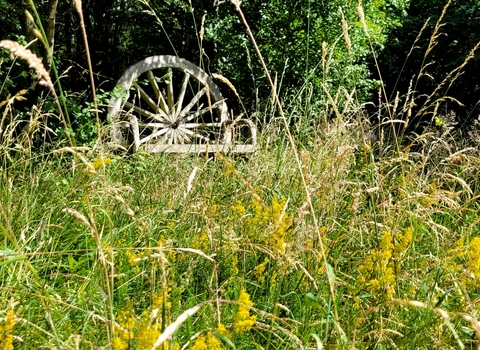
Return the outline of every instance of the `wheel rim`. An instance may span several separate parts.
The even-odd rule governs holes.
[[[179,144],[213,144],[221,141],[221,127],[228,118],[227,106],[218,88],[204,71],[189,61],[173,56],[152,56],[141,61],[130,67],[117,82],[119,95],[111,99],[109,112],[113,119],[112,136],[113,141],[126,146],[131,143],[125,131],[131,126],[133,133],[133,143],[136,151],[141,146],[164,144],[172,145]]]

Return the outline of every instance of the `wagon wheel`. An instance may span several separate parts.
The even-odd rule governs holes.
[[[128,68],[117,83],[117,90],[110,103],[109,113],[113,119],[112,134],[112,141],[127,147],[133,144],[135,152],[141,147],[149,152],[176,151],[188,151],[191,147],[219,144],[224,141],[225,135],[222,126],[228,118],[228,108],[218,88],[207,74],[200,68],[187,60],[173,56],[152,56],[141,61]]]

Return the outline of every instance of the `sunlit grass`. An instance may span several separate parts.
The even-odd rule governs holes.
[[[248,159],[216,156],[207,157],[140,154],[125,156],[68,148],[32,158],[3,157],[0,189],[2,246],[2,301],[0,307],[5,329],[11,326],[11,311],[15,311],[15,327],[2,333],[2,341],[15,347],[31,349],[47,346],[71,349],[81,348],[150,349],[168,329],[169,339],[157,348],[247,348],[290,349],[327,347],[352,348],[411,346],[417,348],[474,346],[480,269],[477,230],[477,189],[471,186],[478,163],[471,150],[461,157],[441,152],[419,163],[423,151],[436,143],[427,143],[417,152],[407,152],[376,158],[378,141],[363,138],[367,125],[351,120],[316,126],[315,137],[299,145],[302,166],[299,170],[279,129],[263,136],[258,152]],[[299,172],[303,171],[319,222],[328,265],[326,269],[302,186]],[[327,282],[327,273],[335,280],[335,301],[331,297]],[[333,306],[337,307],[340,324],[334,325]],[[182,320],[176,319],[190,309]]]
[[[286,111],[274,92],[268,117],[272,121],[263,127],[257,152],[247,158],[231,155],[119,154],[99,143],[94,147],[54,147],[46,141],[46,152],[32,142],[48,130],[45,116],[38,108],[17,138],[14,126],[2,135],[0,154],[0,349],[24,348],[93,349],[259,349],[476,348],[480,340],[479,314],[480,254],[478,203],[479,153],[455,132],[454,117],[437,113],[421,135],[404,135],[414,106],[412,91],[407,91],[402,108],[399,94],[392,106],[380,104],[376,117],[381,125],[371,126],[372,116],[366,116],[350,94],[343,109],[336,105],[336,95],[327,91],[336,118],[332,119],[310,108],[311,93],[304,101],[291,101]],[[7,115],[15,98],[11,98],[3,112]],[[274,104],[282,114],[275,119]]]

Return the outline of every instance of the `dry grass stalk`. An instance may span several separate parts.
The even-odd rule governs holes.
[[[405,306],[412,306],[417,308],[429,310],[443,319],[447,321],[456,316],[461,318],[466,321],[469,322],[476,334],[477,340],[476,349],[480,349],[480,323],[477,317],[463,312],[450,312],[437,307],[432,308],[427,304],[423,302],[412,300],[393,299],[390,304]]]
[[[77,211],[73,209],[69,208],[64,208],[62,211],[70,214],[78,220],[80,221],[87,226],[89,230],[93,237],[97,236],[96,235],[96,231],[95,229],[87,219],[84,215]]]
[[[280,325],[271,325],[256,321],[255,328],[261,329],[262,330],[266,332],[270,332],[280,341],[284,341],[285,337],[280,335],[273,331],[276,330],[280,331],[283,333],[289,338],[296,343],[297,348],[300,349],[304,348],[303,343],[297,336],[287,329],[279,326]],[[281,305],[277,304],[276,306],[282,309]]]
[[[76,11],[78,12],[82,12],[82,1],[80,0],[75,0],[73,1]]]
[[[239,98],[240,100],[240,97],[234,85],[225,77],[219,74],[213,73],[212,72],[212,76],[213,78],[218,80],[225,84],[234,92],[238,99]]]
[[[348,31],[348,24],[345,18],[342,8],[340,6],[341,19],[343,35],[345,39],[347,48],[348,51],[352,50],[351,49],[351,42]]]
[[[284,112],[282,104],[277,94],[276,88],[259,47],[245,17],[243,12],[240,7],[240,0],[231,0],[231,2],[240,16],[243,23],[254,47],[263,69],[266,75],[272,91],[273,98],[278,107],[279,113],[284,124],[287,138],[293,151],[295,162],[300,172],[303,188],[305,192],[307,202],[308,202],[311,209],[311,213],[316,234],[317,234],[319,245],[326,271],[330,268],[325,255],[326,248],[323,243],[322,238],[322,232],[321,232],[307,183],[304,175],[301,170],[302,166],[299,154],[293,137]],[[342,339],[346,336],[341,326],[336,303],[333,306],[333,311],[336,329],[339,335]],[[332,274],[326,272],[330,295],[333,301],[336,299],[335,294],[334,280]]]
[[[327,96],[331,103],[337,118],[341,118],[341,113],[340,113],[336,103],[336,98],[335,101],[332,97],[326,86],[322,82],[322,87]]]
[[[216,157],[217,157],[224,162],[228,170],[232,172],[235,176],[242,184],[244,186],[250,191],[253,198],[259,203],[263,206],[265,207],[265,204],[261,197],[256,193],[250,184],[250,183],[245,180],[241,174],[225,156],[219,152],[216,152]]]
[[[206,84],[205,87],[206,90],[205,91],[206,96],[210,114],[213,115],[212,103],[211,100],[210,89],[208,84]]]
[[[200,310],[203,305],[203,303],[191,308],[183,312],[175,321],[165,328],[164,332],[160,335],[150,350],[155,350],[172,336],[175,332],[188,318],[188,317],[192,316]]]
[[[416,105],[414,101],[414,97],[412,94],[412,88],[413,80],[411,80],[409,86],[407,93],[407,94],[403,108],[403,113],[407,112],[406,113],[406,118],[404,118],[405,122],[404,126],[404,130],[408,125],[410,119],[412,115],[412,108]]]
[[[3,125],[6,118],[9,112],[11,112],[12,107],[15,101],[19,101],[27,99],[23,96],[27,93],[27,90],[21,90],[18,92],[13,96],[8,95],[6,99],[4,101],[0,102],[0,107],[1,109],[4,105],[6,107],[5,108],[2,114],[2,118],[0,122],[0,139],[2,138],[3,132]]]
[[[46,86],[52,91],[54,91],[54,87],[52,82],[50,76],[46,70],[42,62],[33,52],[26,48],[21,45],[17,42],[9,40],[2,40],[0,43],[0,47],[10,51],[11,55],[11,59],[13,60],[18,58],[28,63],[29,67],[33,69],[36,73],[37,79],[39,80],[39,84]]]
[[[0,48],[6,49],[10,51],[12,60],[18,58],[24,61],[34,70],[36,74],[36,78],[39,80],[39,84],[47,87],[53,95],[61,116],[61,120],[64,125],[68,141],[73,148],[74,143],[71,138],[68,125],[57,95],[52,81],[49,74],[45,68],[41,60],[34,53],[17,42],[9,40],[2,40],[0,43]]]
[[[191,190],[193,185],[193,181],[194,181],[197,170],[201,170],[200,168],[195,166],[190,175],[188,180],[186,192],[185,190],[184,195],[184,199],[186,199]]]
[[[363,9],[362,0],[360,0],[358,5],[357,10],[365,33],[368,37],[368,30],[365,18],[365,15]]]
[[[191,248],[173,248],[172,251],[188,252],[192,253],[197,254],[212,262],[216,262],[215,261],[211,256],[209,256],[200,250],[195,249]]]
[[[393,111],[392,115],[395,116],[396,114],[396,113],[398,106],[400,98],[399,97],[399,92],[398,90],[394,101]]]
[[[30,24],[34,25],[35,23],[35,21],[31,13],[27,10],[25,10],[25,13],[24,11],[27,20]]]
[[[449,0],[442,10],[441,14],[439,18],[436,23],[434,30],[431,37],[430,38],[429,44],[425,53],[425,58],[429,54],[436,45],[438,37],[440,36],[439,29],[445,25],[442,21],[450,4],[451,4],[452,0]]]
[[[321,56],[322,64],[322,68],[325,73],[326,65],[326,58],[328,51],[328,45],[324,40],[322,43],[322,58]]]
[[[430,101],[445,84],[450,80],[450,87],[461,73],[462,70],[466,65],[475,55],[475,53],[480,46],[480,40],[470,52],[461,65],[451,71],[442,81],[428,97],[423,106],[416,115],[417,116],[422,115],[429,106],[430,108],[430,104],[428,104]],[[449,98],[453,100],[462,105],[460,102],[452,98]]]
[[[206,14],[204,14],[201,21],[201,25],[199,33],[200,41],[203,42],[204,34],[205,30],[204,26],[206,17]]]
[[[416,47],[416,44],[419,40],[423,32],[427,26],[430,20],[430,18],[428,18],[423,25],[417,36],[412,45],[408,54],[407,55],[402,67],[401,72],[404,69],[408,60],[408,59],[413,51]],[[395,85],[396,86],[398,82],[398,78],[397,81]]]

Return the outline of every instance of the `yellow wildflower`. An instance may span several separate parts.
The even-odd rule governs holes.
[[[467,260],[467,269],[471,274],[476,281],[472,284],[478,283],[480,279],[480,237],[475,237],[469,244],[465,255]]]
[[[245,215],[246,211],[245,207],[242,204],[240,200],[237,200],[235,205],[231,206],[230,208],[232,211],[234,215],[237,220],[241,218]]]
[[[395,292],[396,280],[393,258],[396,252],[397,256],[405,250],[411,240],[411,233],[408,229],[405,234],[401,236],[397,252],[393,243],[393,238],[391,233],[387,231],[383,233],[379,247],[379,249],[374,249],[370,250],[363,263],[358,269],[360,273],[357,280],[360,284],[365,286],[374,296],[378,296],[383,295],[387,300],[391,300],[394,296]],[[397,261],[395,266],[399,267],[402,261]]]
[[[195,236],[192,243],[192,248],[195,249],[200,250],[205,252],[208,251],[209,244],[209,240],[207,234],[207,232],[205,228],[203,228],[200,234]]]
[[[233,165],[231,163],[227,163],[225,167],[225,174],[226,176],[230,176],[230,175],[235,172],[233,171],[235,170]]]
[[[270,280],[270,285],[269,290],[272,294],[274,292],[278,284],[277,281],[277,272],[278,271],[274,270],[271,275]]]
[[[272,199],[270,205],[266,205],[257,198],[253,198],[251,206],[254,215],[246,218],[246,227],[256,238],[258,235],[258,231],[263,233],[259,236],[264,243],[281,252],[284,252],[286,248],[287,231],[291,226],[293,222],[293,216],[286,212],[286,198],[279,198],[275,195]]]
[[[111,163],[113,161],[109,158],[104,158],[100,156],[98,156],[92,163],[88,163],[87,166],[87,168],[89,176],[92,176],[96,174],[96,169],[102,168]]]
[[[215,218],[217,215],[217,211],[218,207],[217,204],[212,204],[208,206],[207,207],[205,212],[207,217],[211,218]]]
[[[263,282],[265,279],[265,275],[264,273],[266,268],[266,264],[270,261],[268,260],[270,259],[266,258],[265,259],[262,263],[255,267],[254,272],[258,282]]]
[[[414,228],[410,227],[405,230],[404,234],[396,234],[395,237],[395,245],[393,253],[393,256],[399,261],[400,259],[403,255],[412,241],[413,235],[413,229]]]
[[[167,229],[172,230],[175,228],[175,222],[174,220],[170,220],[167,224],[167,226],[166,224]]]
[[[225,349],[222,345],[221,341],[216,338],[211,332],[208,332],[206,336],[204,335],[201,336],[196,339],[194,345],[189,349],[194,350],[221,350]]]
[[[151,324],[151,321],[147,312],[143,312],[141,319],[138,324],[137,337],[138,341],[138,345],[137,349],[141,350],[146,349],[150,349],[155,343],[158,337],[160,336],[161,324],[157,323]]]
[[[144,254],[143,252],[138,253],[138,254],[131,249],[129,249],[125,251],[125,253],[129,266],[133,268],[133,270],[135,273],[139,273],[140,271],[140,269],[138,265],[138,259],[142,258]]]
[[[104,158],[100,156],[99,156],[93,161],[92,165],[94,169],[98,169],[99,168],[107,165],[111,163],[113,161],[109,158]]]
[[[253,227],[257,227],[264,226],[268,223],[269,219],[268,212],[264,208],[263,203],[253,198],[251,206],[253,211],[253,218],[250,220]]]
[[[164,295],[163,290],[159,290],[153,294],[152,299],[152,308],[154,309],[158,309],[162,310],[164,306]],[[166,310],[172,309],[171,308],[171,302],[168,301],[169,297],[170,297],[169,292],[172,290],[169,286],[165,295],[166,297],[165,302],[165,306]]]
[[[2,325],[0,325],[0,349],[5,350],[13,350],[13,329],[15,325],[15,314],[13,310],[9,310],[6,312],[6,316]]]
[[[222,323],[219,323],[216,330],[218,333],[223,335],[227,337],[227,338],[231,338],[231,334],[225,327]]]
[[[228,265],[226,264],[227,267],[229,267],[230,274],[233,276],[234,276],[238,275],[239,271],[238,264],[238,257],[235,253],[231,253],[225,262],[228,263]]]
[[[113,340],[112,345],[113,350],[126,350],[128,347],[128,343],[124,341],[119,337],[118,336],[114,336]]]
[[[251,316],[249,312],[249,306],[253,306],[253,302],[251,301],[248,293],[244,290],[242,290],[239,297],[238,301],[240,304],[237,312],[235,316],[235,321],[233,326],[236,333],[242,333],[246,331],[249,331],[256,322],[256,316]]]
[[[133,332],[136,322],[135,315],[133,309],[131,301],[128,301],[126,306],[120,310],[117,319],[119,325],[115,325],[114,332],[114,349],[117,350],[119,349],[122,350],[126,349],[135,336]]]

